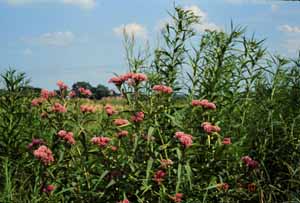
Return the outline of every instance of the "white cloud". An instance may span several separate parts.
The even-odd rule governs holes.
[[[31,49],[27,48],[24,50],[23,51],[23,55],[28,56],[32,55],[33,53]]]
[[[27,41],[31,43],[36,44],[47,46],[50,46],[63,47],[71,45],[74,41],[75,39],[75,35],[71,32],[68,31],[64,32],[58,32],[46,33],[42,34],[39,36],[27,39],[24,40]]]
[[[285,24],[286,25],[283,25],[279,26],[279,30],[283,32],[292,33],[300,33],[300,27],[296,26],[293,26]]]
[[[219,31],[222,29],[214,23],[209,21],[208,16],[208,14],[202,10],[197,6],[195,5],[193,5],[191,6],[183,8],[186,10],[189,10],[193,12],[196,16],[200,17],[200,24],[196,24],[194,25],[194,29],[199,32],[203,32],[207,30],[214,31]]]
[[[141,38],[146,39],[147,37],[147,29],[142,25],[135,23],[132,23],[124,25],[124,24],[113,29],[113,32],[118,36],[122,36],[125,31],[128,35],[138,37],[136,38]]]
[[[272,12],[275,12],[279,10],[279,5],[275,4],[272,4],[271,7]]]
[[[63,0],[63,3],[72,5],[76,5],[81,7],[83,8],[90,9],[94,7],[95,7],[96,3],[96,0]]]
[[[2,1],[10,5],[15,6],[30,4],[34,4],[49,3],[56,3],[68,5],[73,5],[78,6],[85,9],[90,9],[95,7],[96,5],[96,0],[0,0],[0,2]]]

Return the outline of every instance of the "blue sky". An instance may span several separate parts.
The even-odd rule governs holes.
[[[134,33],[140,42],[150,40],[150,45],[154,45],[161,25],[168,20],[167,11],[172,11],[174,0],[63,0],[0,0],[0,23],[1,27],[0,38],[0,73],[10,66],[21,71],[25,71],[32,81],[32,85],[47,88],[55,88],[56,80],[62,80],[70,85],[77,81],[88,81],[94,85],[101,83],[107,85],[107,80],[115,73],[124,73],[127,69],[122,41],[122,29],[126,28],[128,32]],[[205,28],[229,30],[231,20],[237,25],[247,26],[249,34],[255,33],[258,39],[267,39],[266,44],[270,51],[291,57],[295,56],[300,48],[300,3],[294,2],[285,2],[266,0],[178,0],[174,1],[185,8],[190,8],[197,14],[202,16],[203,24],[196,29],[200,32]]]

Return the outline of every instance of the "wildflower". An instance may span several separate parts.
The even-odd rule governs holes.
[[[145,80],[147,80],[147,76],[144,74],[140,73],[136,73],[132,75],[132,79],[137,82],[147,81]]]
[[[85,96],[91,96],[92,94],[92,92],[88,89],[86,89],[82,87],[81,86],[78,90],[80,93],[81,94]]]
[[[255,192],[256,190],[256,184],[255,183],[251,183],[247,185],[248,191],[251,192]]]
[[[154,177],[154,181],[158,183],[159,184],[161,184],[164,180],[165,175],[166,177],[166,172],[163,171],[163,170],[159,170],[155,173]]]
[[[115,125],[120,126],[126,125],[130,122],[128,120],[119,118],[117,119],[115,119],[114,122]]]
[[[173,165],[173,161],[169,159],[164,159],[160,160],[160,165],[161,163],[160,167],[165,169],[172,165]]]
[[[244,164],[246,164],[247,167],[254,169],[258,167],[259,165],[259,163],[251,158],[250,156],[245,156],[240,159],[242,160]]]
[[[27,148],[30,149],[32,149],[34,146],[39,145],[45,144],[45,142],[41,139],[32,139],[32,142],[29,144],[28,144]]]
[[[115,146],[111,146],[111,150],[113,151],[117,151],[118,149],[119,148]]]
[[[231,138],[224,138],[222,142],[222,144],[227,145],[231,144]]]
[[[60,130],[57,134],[58,136],[67,142],[72,145],[74,145],[76,142],[74,138],[74,136],[72,132],[68,132],[64,130]]]
[[[54,189],[55,191],[55,186],[53,185],[47,185],[47,186],[43,188],[43,192],[47,193],[51,193]]]
[[[101,136],[102,137],[95,137],[91,139],[91,142],[94,144],[98,145],[100,147],[105,147],[109,143],[111,139],[110,138]]]
[[[118,202],[119,203],[129,203],[131,202],[127,199],[125,199]]]
[[[160,92],[167,94],[171,94],[173,91],[173,89],[171,87],[163,85],[156,85],[151,88],[155,91]]]
[[[219,183],[218,185],[217,183],[217,188],[218,190],[222,190],[227,191],[229,188],[229,184],[227,183]]]
[[[113,83],[117,86],[123,85],[121,84],[125,81],[120,77],[113,77],[107,82],[112,83]]]
[[[73,91],[70,91],[68,96],[71,98],[75,97],[76,96],[76,92],[72,90]]]
[[[65,113],[67,110],[64,106],[59,103],[55,103],[53,107],[52,108],[53,113],[54,112]]]
[[[52,163],[53,161],[54,163],[54,158],[52,154],[52,151],[44,145],[40,146],[36,151],[35,149],[33,153],[36,158],[40,160],[45,164],[43,165],[48,165]]]
[[[96,109],[94,106],[90,105],[81,105],[80,108],[81,112],[84,113],[93,113],[97,110]]]
[[[120,138],[128,136],[128,131],[124,130],[121,131],[117,133],[118,138]]]
[[[36,98],[31,101],[31,105],[35,107],[35,106],[39,106],[40,105],[44,102],[44,98]]]
[[[177,193],[173,196],[170,196],[170,200],[171,199],[176,203],[180,203],[182,200],[183,194],[181,193]]]
[[[40,95],[40,97],[44,99],[48,99],[55,96],[56,94],[56,92],[54,91],[50,91],[46,89],[42,89]]]
[[[138,112],[136,113],[131,117],[131,121],[133,122],[137,122],[135,123],[140,122],[144,120],[144,113],[142,112]]]
[[[216,109],[216,105],[214,103],[207,101],[209,100],[203,99],[205,100],[193,100],[191,104],[193,105],[191,106],[201,106],[208,109],[214,109],[212,110]]]
[[[208,122],[205,122],[201,124],[201,126],[206,133],[219,132],[221,131],[221,128],[217,126],[215,126]]]
[[[186,147],[186,148],[191,146],[193,142],[193,136],[189,134],[185,134],[184,132],[176,132],[175,134],[175,138],[179,139],[179,140],[184,147]]]
[[[104,107],[104,108],[108,116],[110,116],[117,113],[113,107],[112,105],[108,104]]]
[[[62,81],[60,80],[56,83],[60,90],[67,90],[68,86]]]

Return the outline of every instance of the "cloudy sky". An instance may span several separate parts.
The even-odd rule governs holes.
[[[32,80],[32,85],[47,88],[54,88],[57,80],[63,80],[70,85],[76,81],[88,81],[94,85],[101,83],[107,85],[107,79],[115,73],[121,73],[127,71],[122,40],[122,32],[123,28],[137,37],[141,43],[145,41],[155,42],[160,28],[168,19],[167,11],[172,11],[174,0],[0,0],[0,24],[1,28],[0,37],[0,73],[9,67],[13,67],[18,70],[25,71]],[[237,25],[247,26],[249,35],[253,33],[260,39],[265,39],[270,51],[291,57],[296,56],[297,51],[300,47],[300,3],[292,2],[282,2],[274,0],[175,0],[177,4],[190,9],[202,17],[202,25],[195,28],[200,32],[206,29],[216,29],[229,30],[231,20]]]

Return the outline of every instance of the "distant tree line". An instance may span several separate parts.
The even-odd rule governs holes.
[[[83,88],[88,89],[92,92],[92,97],[91,95],[90,99],[94,99],[98,100],[104,98],[102,97],[115,96],[120,96],[113,90],[111,90],[107,87],[101,84],[99,84],[95,87],[93,86],[88,82],[82,81],[80,81],[75,83],[71,86],[71,90],[75,92],[76,94],[76,96],[74,97],[80,98],[81,96],[79,93],[79,88]],[[42,89],[42,88],[30,86],[28,85],[26,86],[24,86],[22,90],[23,94],[26,95],[33,94],[38,96],[40,93]],[[6,92],[6,90],[1,88],[0,89],[0,95]],[[60,91],[56,90],[57,94],[59,94],[59,92]]]

